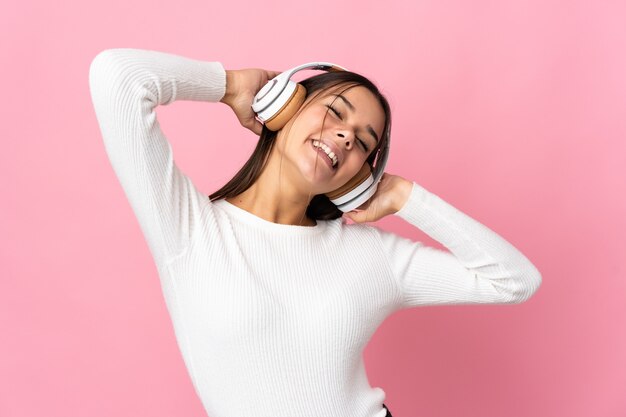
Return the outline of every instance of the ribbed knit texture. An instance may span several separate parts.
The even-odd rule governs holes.
[[[409,199],[397,215],[429,235],[452,252],[439,250],[366,224],[348,224],[342,219],[318,221],[316,227],[274,224],[223,200],[211,202],[175,164],[170,144],[160,128],[155,107],[179,100],[218,102],[225,93],[226,74],[221,62],[207,62],[157,51],[123,48],[101,51],[90,64],[89,82],[93,103],[108,157],[136,216],[156,264],[166,302],[181,352],[194,386],[209,417],[384,417],[385,390],[370,386],[361,354],[378,326],[395,310],[423,305],[492,303],[508,304],[525,302],[541,285],[541,274],[520,251],[498,235],[414,182]]]

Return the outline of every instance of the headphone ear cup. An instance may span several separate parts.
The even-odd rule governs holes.
[[[284,127],[287,123],[295,114],[305,101],[306,93],[306,89],[298,82],[292,95],[278,112],[269,119],[265,121],[265,126],[272,131],[277,131]]]
[[[372,169],[370,165],[366,161],[362,166],[359,172],[350,180],[345,184],[339,188],[335,190],[324,194],[331,200],[333,200],[343,196],[353,190],[368,179],[372,174]]]

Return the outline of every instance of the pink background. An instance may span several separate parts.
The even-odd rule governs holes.
[[[281,70],[312,60],[333,61],[372,78],[388,96],[395,117],[388,171],[414,180],[503,236],[523,252],[543,274],[542,288],[523,305],[438,306],[403,310],[387,318],[365,351],[371,385],[384,388],[393,417],[577,416],[614,417],[626,416],[626,286],[624,279],[626,192],[626,6],[624,2],[560,1],[317,1],[304,5],[284,0],[257,2],[157,1],[41,2],[3,2],[0,7],[3,151],[0,155],[0,363],[0,416],[205,416],[176,345],[155,268],[137,222],[106,157],[88,90],[88,65],[100,50],[116,47],[154,49],[221,63],[231,69],[254,67]],[[255,136],[241,127],[225,104],[178,102],[159,109],[159,119],[174,148],[177,163],[207,195],[233,176],[253,149]],[[376,225],[439,246],[424,234],[398,218],[387,217]]]

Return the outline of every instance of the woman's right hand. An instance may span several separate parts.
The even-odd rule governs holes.
[[[255,118],[255,114],[251,106],[254,98],[258,91],[271,79],[280,74],[278,71],[271,71],[258,68],[249,68],[238,70],[226,70],[226,91],[224,96],[220,101],[228,105],[233,110],[241,125],[259,136],[261,135],[263,124]]]

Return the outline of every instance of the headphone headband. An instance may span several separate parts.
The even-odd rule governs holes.
[[[300,65],[283,72],[270,80],[256,95],[253,101],[252,108],[256,114],[266,110],[286,88],[290,86],[289,80],[296,72],[307,69],[330,71],[347,71],[347,69],[338,65],[328,62],[320,62],[316,61]]]

